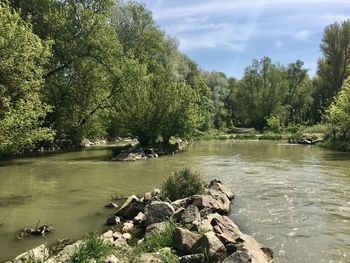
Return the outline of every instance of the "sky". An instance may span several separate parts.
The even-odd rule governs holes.
[[[317,67],[317,60],[322,56],[320,46],[324,28],[328,25],[336,21],[340,22],[350,18],[350,0],[215,0],[141,0],[152,13],[158,26],[169,35],[178,39],[180,50],[197,63],[202,70],[214,70],[223,72],[228,76],[240,78],[244,72],[244,68],[252,63],[252,59],[260,59],[265,56],[271,57],[273,61],[286,65],[299,59],[303,61],[311,76],[315,74]]]

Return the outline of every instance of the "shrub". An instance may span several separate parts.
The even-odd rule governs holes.
[[[94,234],[89,234],[84,240],[82,245],[77,248],[66,262],[67,263],[79,263],[88,262],[94,260],[96,261],[94,262],[104,262],[105,257],[111,252],[113,248],[111,244],[106,244]]]
[[[280,118],[277,117],[273,115],[266,119],[268,127],[269,127],[271,131],[275,133],[279,133],[281,132],[283,127],[283,123]]]
[[[204,182],[200,174],[190,170],[189,168],[185,168],[176,172],[170,176],[166,178],[162,186],[161,193],[162,198],[164,199],[168,198],[172,201],[190,196],[204,192]]]

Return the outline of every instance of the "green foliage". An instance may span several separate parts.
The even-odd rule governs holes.
[[[349,68],[350,62],[350,52],[348,52],[350,48],[350,20],[346,20],[340,23],[336,22],[330,25],[325,28],[321,46],[320,46],[324,56],[318,63],[318,68],[317,75],[314,81],[314,85],[315,87],[313,95],[314,99],[314,116],[317,121],[321,120],[322,115],[331,103],[332,103],[333,99],[341,89],[344,82],[350,74]]]
[[[194,195],[202,193],[204,190],[204,183],[202,179],[201,175],[196,172],[194,172],[188,168],[183,168],[185,169],[180,170],[169,176],[165,180],[161,188],[161,194],[164,199],[168,198],[172,201]]]
[[[129,263],[135,262],[136,258],[145,253],[150,253],[159,252],[162,262],[175,263],[179,262],[178,258],[173,251],[162,250],[164,249],[162,248],[171,247],[173,243],[173,233],[176,227],[175,222],[171,220],[165,221],[166,225],[164,231],[156,231],[146,238],[145,238],[143,242],[133,247],[124,247],[118,248],[115,252],[118,258],[123,262],[131,262]]]
[[[344,83],[341,90],[337,96],[334,101],[326,111],[326,118],[330,123],[332,127],[332,131],[333,137],[338,137],[346,139],[350,139],[350,76]]]
[[[280,118],[277,117],[272,115],[268,118],[267,119],[267,125],[270,129],[272,131],[276,133],[278,133],[282,131],[283,125],[283,124]]]
[[[64,263],[83,263],[88,262],[92,260],[94,260],[94,262],[100,263],[105,262],[105,259],[108,254],[113,250],[113,248],[112,244],[104,243],[103,240],[97,238],[95,234],[90,234],[83,240],[83,244],[78,247],[72,254],[68,260]]]
[[[44,73],[43,65],[46,63],[50,53],[50,43],[41,41],[32,31],[30,25],[22,21],[17,13],[11,10],[7,4],[2,3],[0,6],[0,154],[16,153],[33,148],[36,142],[44,140],[52,140],[53,136],[53,131],[48,128],[41,128],[42,121],[50,107],[41,101],[40,88],[43,83],[42,77]]]

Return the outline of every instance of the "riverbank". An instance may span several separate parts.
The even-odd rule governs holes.
[[[87,262],[93,260],[97,262],[109,262],[113,263],[122,262],[199,262],[242,262],[236,260],[244,260],[244,262],[263,263],[272,262],[273,254],[271,249],[258,243],[253,237],[243,234],[237,226],[227,215],[230,208],[230,200],[234,199],[234,194],[218,180],[212,180],[205,188],[203,193],[175,200],[162,201],[161,190],[156,190],[146,193],[140,199],[132,194],[111,217],[107,219],[108,229],[101,236],[87,238],[68,245],[54,255],[50,254],[50,250],[43,244],[34,249],[23,254],[10,261],[15,263],[32,262],[56,263],[61,262]]]

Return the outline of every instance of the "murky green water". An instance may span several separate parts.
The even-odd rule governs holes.
[[[277,142],[237,141],[209,141],[193,143],[185,153],[156,159],[131,163],[113,163],[107,161],[111,154],[111,148],[99,147],[92,150],[18,159],[0,163],[0,261],[11,258],[17,254],[44,242],[50,243],[60,238],[80,238],[84,233],[100,229],[111,210],[104,209],[104,203],[110,200],[112,193],[124,194],[141,193],[158,186],[164,177],[173,170],[185,166],[193,167],[202,173],[206,179],[219,178],[232,188],[237,196],[232,205],[231,216],[243,231],[253,235],[259,241],[270,246],[275,251],[275,262],[350,262],[350,155],[327,151],[314,147],[284,145]],[[23,227],[36,225],[39,220],[43,223],[52,223],[56,230],[50,236],[15,240],[16,232]]]

